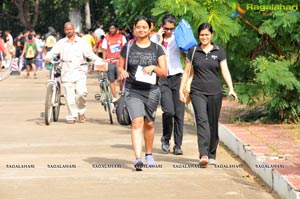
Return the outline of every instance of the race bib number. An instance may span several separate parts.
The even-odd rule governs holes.
[[[121,47],[120,44],[116,44],[109,46],[111,53],[121,52],[119,51],[121,51]]]

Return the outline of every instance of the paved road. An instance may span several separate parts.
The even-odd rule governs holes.
[[[47,79],[47,71],[40,71],[37,79],[26,79],[22,76],[12,76],[0,83],[0,122],[0,199],[40,199],[115,198],[208,198],[237,199],[252,198],[269,199],[274,198],[262,184],[257,182],[254,176],[247,172],[247,167],[236,159],[221,146],[218,152],[218,167],[234,167],[232,168],[217,168],[211,167],[204,169],[195,168],[198,164],[197,146],[194,128],[187,117],[186,121],[185,132],[183,144],[184,156],[175,156],[171,154],[162,154],[160,150],[161,119],[159,110],[156,125],[156,132],[154,148],[154,154],[159,168],[145,168],[143,172],[136,172],[133,168],[133,155],[130,137],[130,128],[109,124],[108,116],[98,102],[93,99],[94,94],[98,92],[97,82],[94,75],[89,75],[88,84],[89,93],[88,98],[87,119],[86,123],[77,123],[71,126],[65,123],[66,108],[62,107],[59,121],[47,127],[40,115],[44,108],[45,86]]]

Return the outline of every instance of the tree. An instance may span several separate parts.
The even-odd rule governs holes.
[[[166,13],[172,13],[176,15],[178,19],[183,17],[190,22],[195,31],[200,23],[207,22],[211,23],[214,29],[214,41],[224,47],[227,53],[227,59],[239,98],[241,103],[245,103],[252,107],[258,107],[265,110],[263,115],[258,115],[263,121],[277,121],[296,122],[300,121],[300,72],[300,51],[299,47],[300,41],[300,14],[295,10],[281,9],[283,10],[269,10],[267,9],[255,10],[250,9],[234,18],[230,18],[231,14],[237,11],[236,5],[236,1],[214,0],[201,1],[199,0],[180,0],[172,1],[158,0],[152,10],[153,15],[160,17]],[[274,1],[268,0],[256,2],[258,8],[268,5],[286,5],[290,6],[297,3],[297,1],[279,0]],[[239,0],[241,7],[245,9],[249,1],[245,0]]]
[[[86,28],[90,29],[91,27],[91,18],[90,14],[91,16],[90,9],[90,2],[89,0],[85,0],[85,24]]]
[[[38,21],[39,13],[40,0],[13,0],[14,5],[17,7],[18,11],[18,17],[23,27],[27,29],[31,29],[35,27]],[[33,6],[30,5],[34,4],[33,5]]]

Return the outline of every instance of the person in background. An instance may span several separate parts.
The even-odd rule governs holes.
[[[35,80],[37,77],[36,68],[35,59],[37,55],[38,49],[37,45],[32,34],[29,34],[28,36],[28,40],[25,42],[23,50],[21,55],[21,59],[25,59],[26,61],[26,70],[27,74],[26,77],[28,78],[30,75],[31,68],[34,74],[34,76]]]
[[[102,58],[103,56],[103,51],[102,44],[105,37],[104,35],[101,35],[101,37],[93,48],[93,50],[98,56]]]
[[[106,70],[107,66],[103,60],[93,53],[92,49],[88,45],[86,41],[82,38],[78,37],[75,33],[75,28],[73,23],[67,22],[64,26],[66,37],[58,41],[50,51],[46,54],[45,61],[48,64],[52,58],[60,57],[62,64],[61,74],[62,86],[65,95],[66,103],[68,109],[68,113],[66,117],[67,124],[74,124],[76,119],[81,123],[85,122],[86,101],[87,91],[86,81],[87,75],[87,71],[86,60],[88,59],[101,67]]]
[[[115,80],[117,80],[118,76],[117,71],[117,65],[119,61],[120,57],[120,53],[122,48],[125,44],[127,42],[125,36],[121,35],[123,34],[118,33],[117,25],[115,23],[111,23],[109,26],[109,35],[105,37],[102,44],[103,52],[103,59],[108,61],[108,70],[107,75],[110,82],[110,87],[113,97],[113,102],[116,101],[117,95],[116,91]],[[122,81],[119,81],[120,91],[122,87]]]
[[[151,40],[156,42],[162,45],[166,53],[168,70],[168,77],[160,80],[161,100],[161,105],[163,113],[162,115],[163,133],[161,140],[162,145],[161,146],[162,151],[166,153],[170,152],[170,144],[169,142],[171,138],[174,132],[174,141],[173,154],[178,155],[182,155],[183,153],[182,149],[181,149],[183,137],[183,130],[184,120],[185,104],[179,100],[179,91],[180,83],[183,71],[183,67],[181,63],[180,56],[180,50],[176,43],[174,34],[173,34],[176,24],[176,20],[174,15],[170,14],[166,14],[162,19],[161,26],[157,33],[152,36]]]
[[[5,54],[5,43],[3,39],[2,31],[0,31],[0,70],[2,70],[3,66],[3,62]]]
[[[44,57],[48,51],[49,52],[53,47],[56,43],[58,41],[55,29],[54,28],[50,26],[49,28],[48,26],[48,31],[45,35],[45,43],[42,50],[43,54]]]
[[[151,18],[150,20],[151,22],[151,29],[150,38],[154,35],[156,34],[155,29],[155,20]]]
[[[96,43],[95,39],[94,38],[90,33],[90,32],[86,27],[83,31],[84,35],[81,37],[84,38],[90,47],[92,49]]]
[[[41,39],[41,37],[39,33],[38,32],[35,36],[35,40],[38,48],[38,53],[36,63],[37,70],[42,70],[43,68],[43,51],[42,53],[44,43],[43,42]]]
[[[94,34],[95,33],[97,40],[96,38],[97,41],[101,39],[101,36],[105,36],[105,33],[103,29],[103,24],[102,23],[98,21],[97,23],[97,27],[99,27],[95,30]]]
[[[154,127],[154,123],[156,112],[160,99],[160,92],[158,84],[158,78],[160,77],[165,78],[167,74],[165,53],[160,45],[150,41],[149,37],[151,24],[148,18],[144,17],[139,17],[135,22],[134,27],[137,40],[128,42],[122,49],[118,69],[122,79],[126,79],[125,86],[125,103],[132,121],[132,131],[131,136],[135,159],[134,166],[138,172],[142,170],[143,164],[142,158],[143,142],[145,142],[145,146],[146,152],[145,157],[147,166],[151,167],[156,165],[153,154],[152,155],[155,128]],[[127,52],[127,45],[131,45],[128,56],[128,66],[126,71],[125,69],[126,58]]]
[[[237,96],[234,90],[230,73],[228,68],[225,50],[212,42],[213,34],[213,27],[208,23],[203,23],[198,28],[198,36],[200,41],[200,45],[196,47],[193,60],[191,64],[192,55],[195,49],[191,48],[188,52],[183,76],[181,82],[179,93],[181,102],[185,102],[186,100],[183,91],[185,85],[191,69],[194,71],[194,76],[191,85],[191,90],[190,95],[194,111],[197,128],[198,146],[200,162],[199,161],[200,166],[205,167],[209,164],[213,165],[216,164],[216,153],[219,140],[218,131],[218,123],[222,102],[223,93],[222,90],[222,86],[219,73],[220,71],[229,89],[229,94],[237,100]]]

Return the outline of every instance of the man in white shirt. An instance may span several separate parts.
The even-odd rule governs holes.
[[[87,58],[94,62],[100,65],[105,69],[107,66],[102,59],[97,56],[87,44],[85,40],[77,36],[76,37],[74,24],[67,22],[64,26],[66,37],[58,41],[52,49],[47,54],[45,58],[46,63],[49,63],[51,58],[55,58],[59,56],[62,62],[62,69],[61,74],[62,86],[64,89],[65,96],[68,109],[68,114],[66,117],[68,124],[74,124],[78,115],[79,122],[84,122],[85,118],[84,114],[86,109],[86,100],[85,100],[87,93],[86,81],[87,73],[87,67],[85,64]]]

